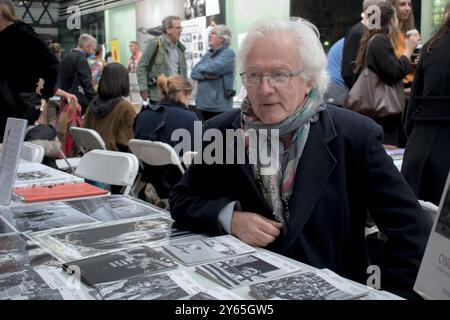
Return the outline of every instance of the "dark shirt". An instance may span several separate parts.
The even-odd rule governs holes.
[[[347,86],[347,87],[351,88],[356,80],[356,77],[354,73],[354,61],[356,60],[362,36],[363,36],[365,27],[360,21],[350,29],[345,37],[344,43],[341,74]]]

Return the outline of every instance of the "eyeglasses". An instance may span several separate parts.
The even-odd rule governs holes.
[[[240,74],[242,78],[244,85],[247,86],[254,87],[259,86],[263,78],[263,77],[267,77],[270,85],[274,87],[278,87],[289,86],[292,77],[301,75],[303,71],[301,71],[294,73],[280,72],[276,72],[268,74],[264,74],[255,72],[249,72],[251,73],[244,72]]]

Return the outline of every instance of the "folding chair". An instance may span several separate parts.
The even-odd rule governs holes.
[[[193,160],[197,153],[198,152],[192,151],[188,151],[184,153],[182,158],[184,166],[187,168],[191,165]]]
[[[111,185],[125,186],[124,195],[128,195],[139,171],[139,162],[135,154],[104,150],[92,150],[82,156],[78,165],[75,171],[76,175],[86,179]]]
[[[40,163],[42,162],[45,155],[45,150],[43,146],[30,142],[23,142],[23,144],[20,158],[26,161],[31,162]]]
[[[432,223],[435,219],[437,215],[439,208],[439,207],[432,203],[420,200],[419,201],[419,202],[424,212],[430,217]]]
[[[75,142],[82,152],[84,154],[90,151],[95,149],[106,150],[106,144],[103,139],[98,132],[92,129],[77,127],[71,127],[70,132]]]

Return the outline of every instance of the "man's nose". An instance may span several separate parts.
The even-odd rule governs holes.
[[[262,93],[269,94],[269,93],[273,93],[275,89],[274,90],[274,86],[270,83],[270,76],[268,75],[262,75],[261,77],[260,86],[259,86]]]

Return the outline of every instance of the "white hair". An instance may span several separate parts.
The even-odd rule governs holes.
[[[288,20],[266,20],[256,22],[250,29],[240,48],[238,55],[238,65],[241,72],[245,71],[247,63],[247,58],[256,40],[263,39],[274,33],[291,34],[295,36],[301,68],[302,66],[303,76],[306,81],[311,81],[314,87],[317,88],[319,95],[323,96],[328,86],[329,78],[326,68],[327,62],[326,55],[319,39],[320,35],[316,27],[309,21],[299,18]]]
[[[94,48],[97,44],[97,39],[92,36],[88,34],[81,34],[78,40],[78,47],[81,48],[85,48],[90,45],[94,46]]]

